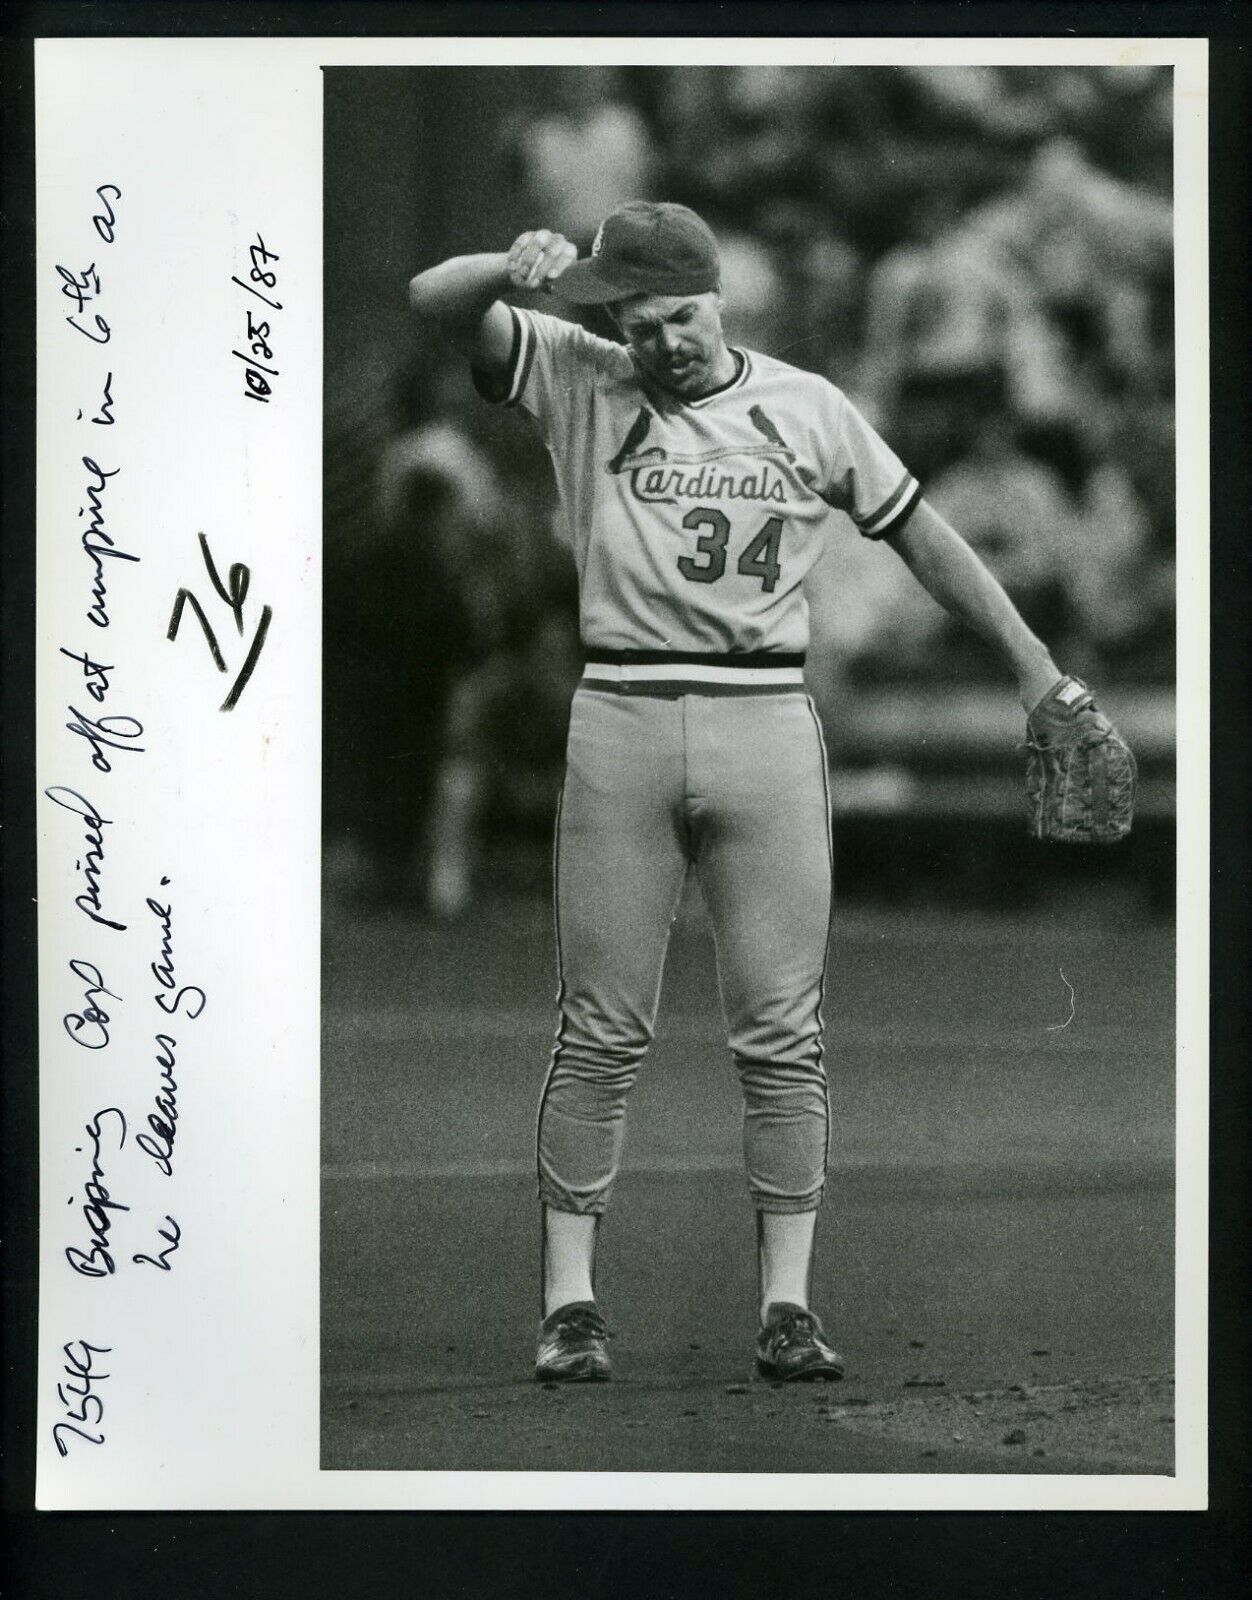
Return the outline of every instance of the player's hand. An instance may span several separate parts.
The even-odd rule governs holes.
[[[526,231],[515,240],[508,253],[507,268],[510,282],[515,289],[533,290],[547,285],[560,277],[577,258],[577,249],[561,234],[545,229]]]

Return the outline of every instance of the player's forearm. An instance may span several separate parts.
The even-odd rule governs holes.
[[[507,255],[501,252],[451,258],[419,274],[410,281],[410,306],[418,316],[448,335],[473,331],[493,305],[510,287]]]
[[[1046,647],[1028,627],[1002,587],[967,544],[929,505],[922,501],[902,531],[889,541],[925,589],[946,609],[998,649],[1017,678],[1023,704],[1030,712],[1062,676]]]

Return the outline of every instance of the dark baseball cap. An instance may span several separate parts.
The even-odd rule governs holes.
[[[683,205],[667,202],[629,202],[606,218],[597,232],[590,256],[574,263],[551,286],[554,294],[580,304],[605,304],[639,294],[694,294],[717,290],[720,285],[720,267],[717,244],[711,229],[696,213]]]

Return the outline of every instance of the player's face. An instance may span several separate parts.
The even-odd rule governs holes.
[[[720,314],[721,299],[714,291],[695,295],[650,296],[631,298],[615,306],[615,315],[627,343],[645,372],[666,388],[685,398],[696,398],[716,388],[733,376],[734,365],[723,338]]]

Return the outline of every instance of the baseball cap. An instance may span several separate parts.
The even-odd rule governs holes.
[[[589,257],[576,262],[551,284],[553,293],[579,304],[602,304],[641,294],[697,294],[720,288],[720,266],[716,239],[706,223],[690,208],[671,202],[629,202],[612,213],[600,224]]]

